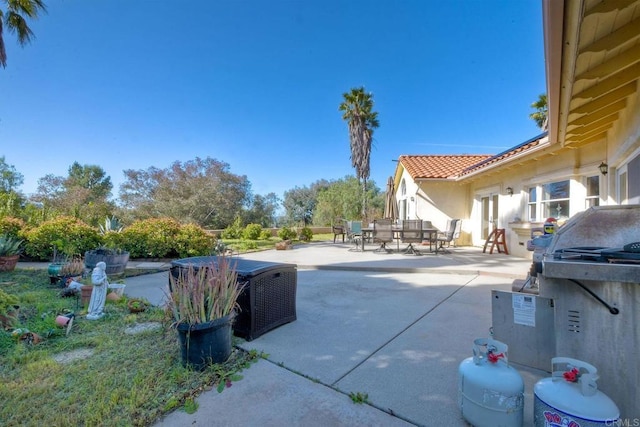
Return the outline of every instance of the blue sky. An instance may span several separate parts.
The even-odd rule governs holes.
[[[307,186],[319,179],[337,179],[353,174],[347,129],[338,109],[344,92],[361,85],[373,94],[381,125],[375,132],[371,160],[371,177],[382,190],[397,164],[391,161],[404,154],[495,154],[541,133],[529,116],[532,104],[545,90],[541,0],[399,0],[197,0],[186,2],[163,0],[46,0],[48,12],[30,24],[37,38],[22,50],[5,30],[8,60],[7,69],[0,69],[0,154],[24,176],[23,193],[35,192],[38,179],[49,173],[65,176],[72,162],[100,165],[112,179],[116,197],[126,169],[167,168],[172,162],[211,157],[229,163],[231,172],[249,177],[254,194],[282,193],[296,186]]]

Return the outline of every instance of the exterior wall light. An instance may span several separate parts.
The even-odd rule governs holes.
[[[506,191],[509,196],[512,196],[514,191],[512,187],[508,187],[507,186]]]
[[[608,165],[604,162],[602,162],[598,167],[602,175],[607,175],[608,171]]]

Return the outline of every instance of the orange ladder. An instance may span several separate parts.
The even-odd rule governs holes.
[[[492,254],[495,247],[499,253],[509,254],[506,244],[506,240],[505,229],[501,228],[495,228],[490,234],[487,239],[484,245],[483,249],[483,253],[486,253],[487,246],[491,243],[490,252],[488,253]]]

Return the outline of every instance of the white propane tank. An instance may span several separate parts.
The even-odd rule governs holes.
[[[459,407],[465,420],[477,427],[522,426],[524,401],[524,383],[518,371],[509,365],[507,356],[508,346],[501,342],[488,338],[479,338],[474,340],[473,357],[466,358],[459,366],[458,397]]]
[[[607,396],[597,389],[597,370],[594,366],[579,360],[563,357],[552,358],[552,377],[543,379],[537,382],[534,388],[534,426],[539,427],[567,427],[618,426],[620,413],[615,403]]]

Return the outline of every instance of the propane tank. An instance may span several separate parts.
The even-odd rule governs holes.
[[[557,226],[557,221],[554,217],[550,217],[545,220],[545,222],[543,228],[544,235],[547,235],[554,234],[556,230]]]
[[[522,427],[524,400],[524,382],[518,371],[509,365],[507,355],[508,345],[490,338],[479,338],[474,341],[473,356],[466,359],[459,364],[458,402],[463,418],[476,427],[515,426]]]
[[[619,410],[613,401],[603,393],[597,389],[597,369],[588,363],[575,359],[563,357],[552,358],[552,377],[543,379],[537,382],[534,388],[534,427],[559,427],[566,426],[571,427],[612,426],[619,425]]]

